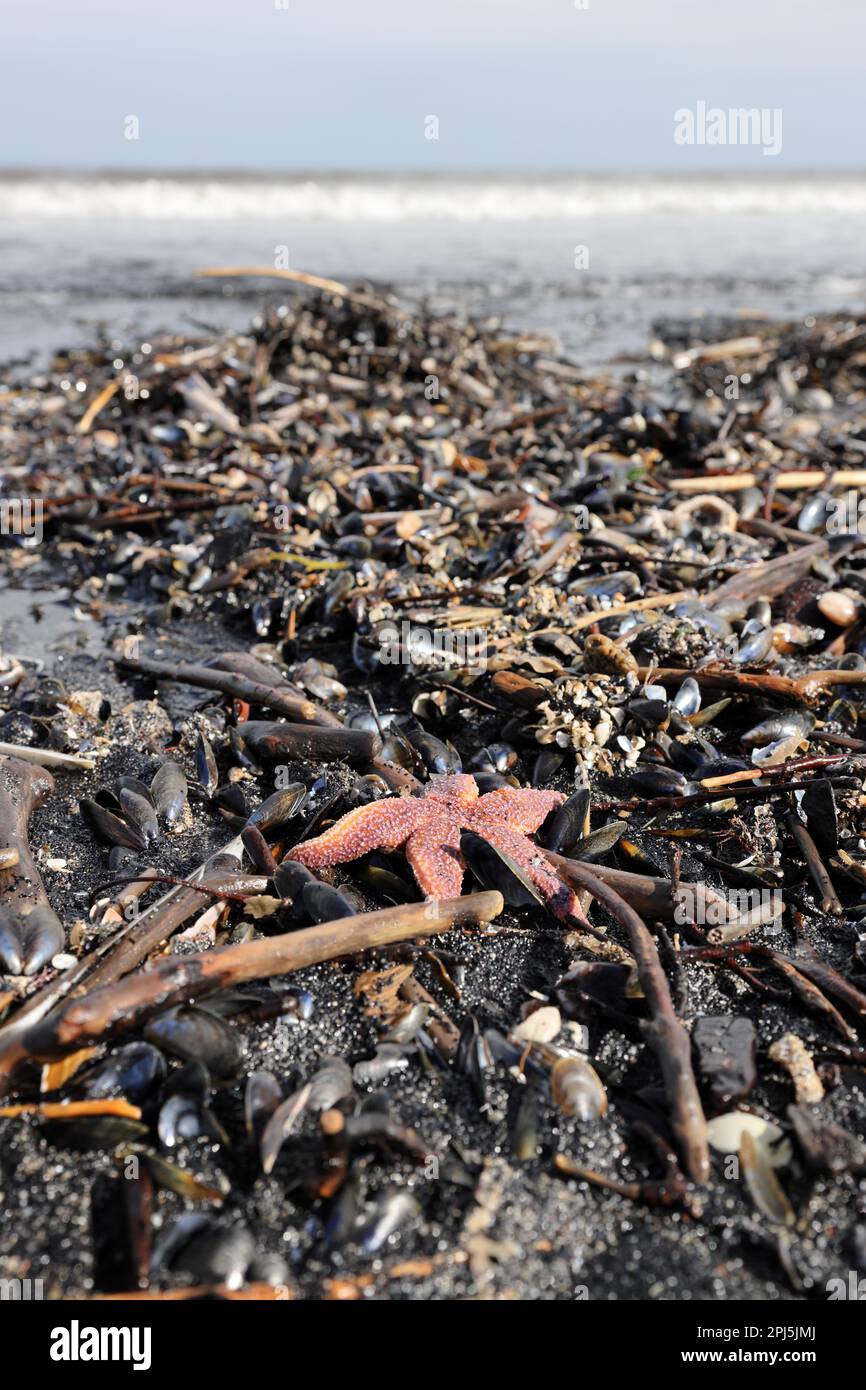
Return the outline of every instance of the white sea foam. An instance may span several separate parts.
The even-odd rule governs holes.
[[[8,173],[0,175],[0,218],[18,220],[248,221],[289,220],[296,222],[385,223],[573,222],[594,217],[637,217],[654,215],[812,217],[818,213],[833,216],[866,215],[866,175],[754,177],[499,176],[416,175],[394,176],[117,175],[35,175]]]

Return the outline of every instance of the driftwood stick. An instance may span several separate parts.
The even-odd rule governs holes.
[[[482,924],[493,920],[503,909],[503,898],[498,892],[483,892],[463,897],[409,904],[333,921],[299,931],[161,961],[153,969],[73,1000],[25,1033],[24,1047],[31,1056],[48,1059],[137,1028],[152,1014],[244,982],[285,974],[320,963],[404,940],[446,932],[457,924]]]
[[[821,858],[812,836],[807,828],[798,818],[795,812],[788,816],[788,824],[798,848],[805,860],[811,876],[821,896],[821,908],[824,912],[842,915],[843,909],[828,872]]]
[[[175,663],[146,658],[118,657],[115,662],[118,667],[131,673],[218,691],[228,696],[268,710],[300,723],[328,727],[340,727],[340,721],[315,703],[280,686],[272,687],[237,673],[197,664]]]
[[[574,868],[590,867],[593,876],[609,886],[642,916],[673,920],[678,905],[674,895],[674,886],[671,880],[639,874],[602,865],[584,866],[578,861],[545,849],[544,854],[559,875],[575,888],[585,887],[580,877],[571,873]],[[738,916],[723,895],[706,886],[705,891],[706,901],[727,919],[737,920]]]
[[[33,995],[0,1030],[0,1094],[15,1068],[28,1056],[23,1043],[24,1034],[72,993],[80,993],[84,988],[110,984],[134,968],[191,916],[202,908],[202,896],[190,888],[177,886],[138,914],[135,920],[86,955],[76,965]],[[241,837],[236,837],[225,848],[209,858],[188,876],[189,883],[223,882],[228,874],[238,871],[242,850]]]
[[[617,810],[626,809],[643,812],[656,810],[685,808],[732,799],[749,799],[753,798],[768,799],[791,791],[804,790],[813,785],[812,780],[777,783],[766,780],[757,785],[738,785],[676,796],[672,795],[645,799],[633,798],[622,801],[604,803],[594,806],[596,810]],[[853,788],[861,784],[857,777],[839,776],[826,779],[833,787]],[[757,767],[754,774],[756,779],[759,775]]]
[[[700,687],[746,694],[758,693],[795,703],[808,703],[817,698],[828,685],[860,685],[866,683],[866,670],[846,670],[832,669],[812,671],[797,679],[777,675],[727,670],[660,668],[643,667],[638,670],[639,679],[651,678],[659,684],[679,684],[690,675]]]
[[[25,762],[37,764],[44,767],[55,767],[61,769],[92,770],[97,764],[91,759],[46,749],[2,742],[0,746],[0,755],[10,756]]]
[[[610,911],[627,933],[631,950],[636,960],[641,987],[646,998],[652,1019],[642,1027],[660,1063],[670,1106],[672,1127],[684,1159],[686,1170],[693,1181],[702,1185],[708,1180],[710,1168],[706,1122],[692,1066],[689,1035],[674,1010],[669,987],[652,936],[641,918],[623,897],[586,866],[570,860],[569,869],[570,879],[588,890]]]

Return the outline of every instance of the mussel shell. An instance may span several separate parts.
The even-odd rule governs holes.
[[[198,1181],[194,1176],[163,1156],[146,1150],[141,1157],[152,1179],[159,1187],[175,1193],[186,1201],[194,1203],[208,1201],[222,1201],[227,1194],[229,1184],[223,1179],[225,1190]]]
[[[449,742],[444,742],[431,733],[422,731],[418,733],[409,732],[408,737],[413,746],[420,755],[428,771],[432,774],[446,774],[462,772],[462,759],[456,748]]]
[[[146,1039],[165,1051],[185,1059],[202,1061],[215,1079],[225,1080],[233,1078],[240,1069],[244,1054],[243,1042],[235,1030],[215,1015],[193,1006],[180,1006],[157,1016],[148,1023],[144,1031]]]
[[[214,1115],[198,1096],[187,1093],[177,1093],[169,1097],[161,1107],[158,1119],[157,1129],[158,1137],[165,1148],[173,1148],[183,1143],[204,1139],[220,1144],[227,1143],[227,1136]]]
[[[544,904],[541,895],[524,869],[509,856],[472,831],[465,831],[461,836],[461,852],[469,868],[482,887],[500,891],[507,905],[514,907],[535,906]]]
[[[685,679],[674,697],[672,704],[675,710],[687,717],[697,714],[701,707],[701,690],[694,678],[690,676]]]
[[[159,828],[155,809],[150,799],[127,787],[121,787],[119,794],[119,798],[125,821],[141,834],[147,847],[152,844],[159,838]]]
[[[79,802],[79,809],[84,819],[97,838],[107,845],[127,848],[141,851],[147,849],[147,841],[140,830],[119,817],[95,800],[83,797]]]
[[[556,853],[569,854],[582,838],[590,799],[589,787],[580,787],[559,807],[547,823],[543,839],[546,848]]]
[[[406,1070],[410,1064],[410,1054],[402,1044],[385,1042],[379,1045],[373,1057],[359,1061],[353,1066],[353,1080],[358,1086],[378,1085],[394,1072]]]
[[[550,1071],[550,1088],[553,1101],[564,1114],[575,1117],[584,1122],[600,1118],[607,1110],[607,1096],[599,1076],[588,1062],[578,1057],[563,1057],[555,1061]]]
[[[151,783],[151,792],[156,810],[166,823],[173,824],[182,816],[187,800],[187,781],[182,769],[176,762],[170,760],[163,763],[156,772]]]
[[[421,1211],[419,1202],[405,1189],[396,1187],[387,1189],[376,1198],[373,1212],[362,1225],[356,1239],[360,1247],[368,1253],[375,1253],[400,1229],[411,1222],[416,1222]]]
[[[213,805],[217,808],[241,819],[245,824],[249,814],[249,808],[242,788],[236,783],[226,783],[218,787],[214,792],[212,798]]]
[[[352,1094],[353,1080],[351,1069],[343,1059],[338,1057],[323,1058],[323,1064],[310,1080],[309,1084],[310,1088],[308,1107],[315,1112],[331,1109]]]
[[[195,753],[196,774],[200,786],[208,797],[212,795],[219,783],[219,776],[216,758],[212,745],[205,735],[199,731],[196,738]]]
[[[28,914],[14,914],[0,905],[0,968],[5,973],[16,975],[32,976],[50,962],[64,947],[65,935],[63,927],[53,910],[48,905],[39,905]]]
[[[282,860],[273,878],[274,886],[279,897],[292,901],[301,895],[305,886],[318,881],[313,873],[299,862],[288,858]]]
[[[763,628],[743,636],[739,641],[735,658],[736,663],[740,665],[747,665],[764,664],[775,652],[773,630],[769,628]]]
[[[250,1073],[247,1079],[244,1097],[244,1111],[247,1134],[252,1142],[258,1143],[264,1128],[268,1121],[282,1101],[282,1092],[276,1077],[266,1070],[257,1070]]]
[[[647,698],[635,698],[628,703],[627,711],[630,716],[646,727],[656,729],[665,727],[670,719],[671,707],[667,699]]]
[[[247,1228],[241,1225],[220,1224],[197,1213],[188,1213],[181,1217],[163,1239],[159,1241],[154,1252],[151,1269],[154,1274],[166,1269],[185,1272],[198,1284],[222,1284],[233,1291],[242,1287],[249,1267],[255,1256],[255,1241]]]
[[[164,1077],[166,1072],[166,1063],[160,1051],[148,1042],[133,1042],[118,1049],[88,1069],[79,1079],[79,1085],[83,1094],[90,1099],[101,1099],[121,1096],[134,1103],[141,1102]]]
[[[774,715],[754,726],[741,736],[741,742],[745,748],[752,749],[771,744],[798,734],[801,739],[806,738],[815,727],[815,716],[805,711],[797,710]]]
[[[676,769],[659,764],[638,763],[628,780],[629,793],[649,797],[686,794],[690,785],[688,779]]]
[[[357,915],[357,909],[346,894],[330,885],[315,879],[311,882],[305,883],[301,891],[301,898],[304,908],[314,923],[321,923]]]
[[[624,821],[613,821],[592,831],[578,843],[571,853],[571,857],[586,862],[592,862],[602,857],[610,851],[617,843],[627,827]]]
[[[806,818],[808,829],[820,851],[827,855],[835,856],[838,852],[838,815],[833,787],[828,778],[818,778],[803,792],[800,801],[800,807]]]
[[[283,826],[299,812],[307,800],[307,789],[303,783],[292,783],[274,793],[252,812],[248,819],[248,824],[257,826],[263,834]]]
[[[96,1115],[86,1117],[72,1116],[67,1119],[53,1119],[41,1125],[41,1130],[48,1142],[59,1147],[67,1147],[80,1152],[95,1150],[111,1150],[123,1143],[139,1142],[149,1134],[147,1125],[123,1116]]]

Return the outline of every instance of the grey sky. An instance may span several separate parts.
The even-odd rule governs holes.
[[[585,12],[567,0],[321,0],[258,0],[5,0],[0,60],[0,165],[84,168],[432,169],[748,169],[767,173],[787,169],[862,167],[866,109],[864,0],[589,0]],[[767,160],[756,147],[677,147],[673,141],[673,112],[700,100],[712,106],[782,108],[784,137],[781,157]],[[140,140],[124,140],[123,121],[130,114],[140,119]],[[439,141],[423,138],[427,115],[440,118]]]

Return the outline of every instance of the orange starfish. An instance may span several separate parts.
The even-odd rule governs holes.
[[[461,892],[465,863],[460,850],[461,830],[472,831],[516,862],[527,874],[552,912],[561,919],[581,914],[574,894],[550,869],[539,849],[528,837],[565,798],[559,792],[503,787],[480,796],[474,777],[464,774],[432,776],[420,797],[392,797],[351,810],[320,836],[296,846],[288,856],[312,869],[348,862],[377,849],[404,851],[421,891],[428,897],[455,897]]]

